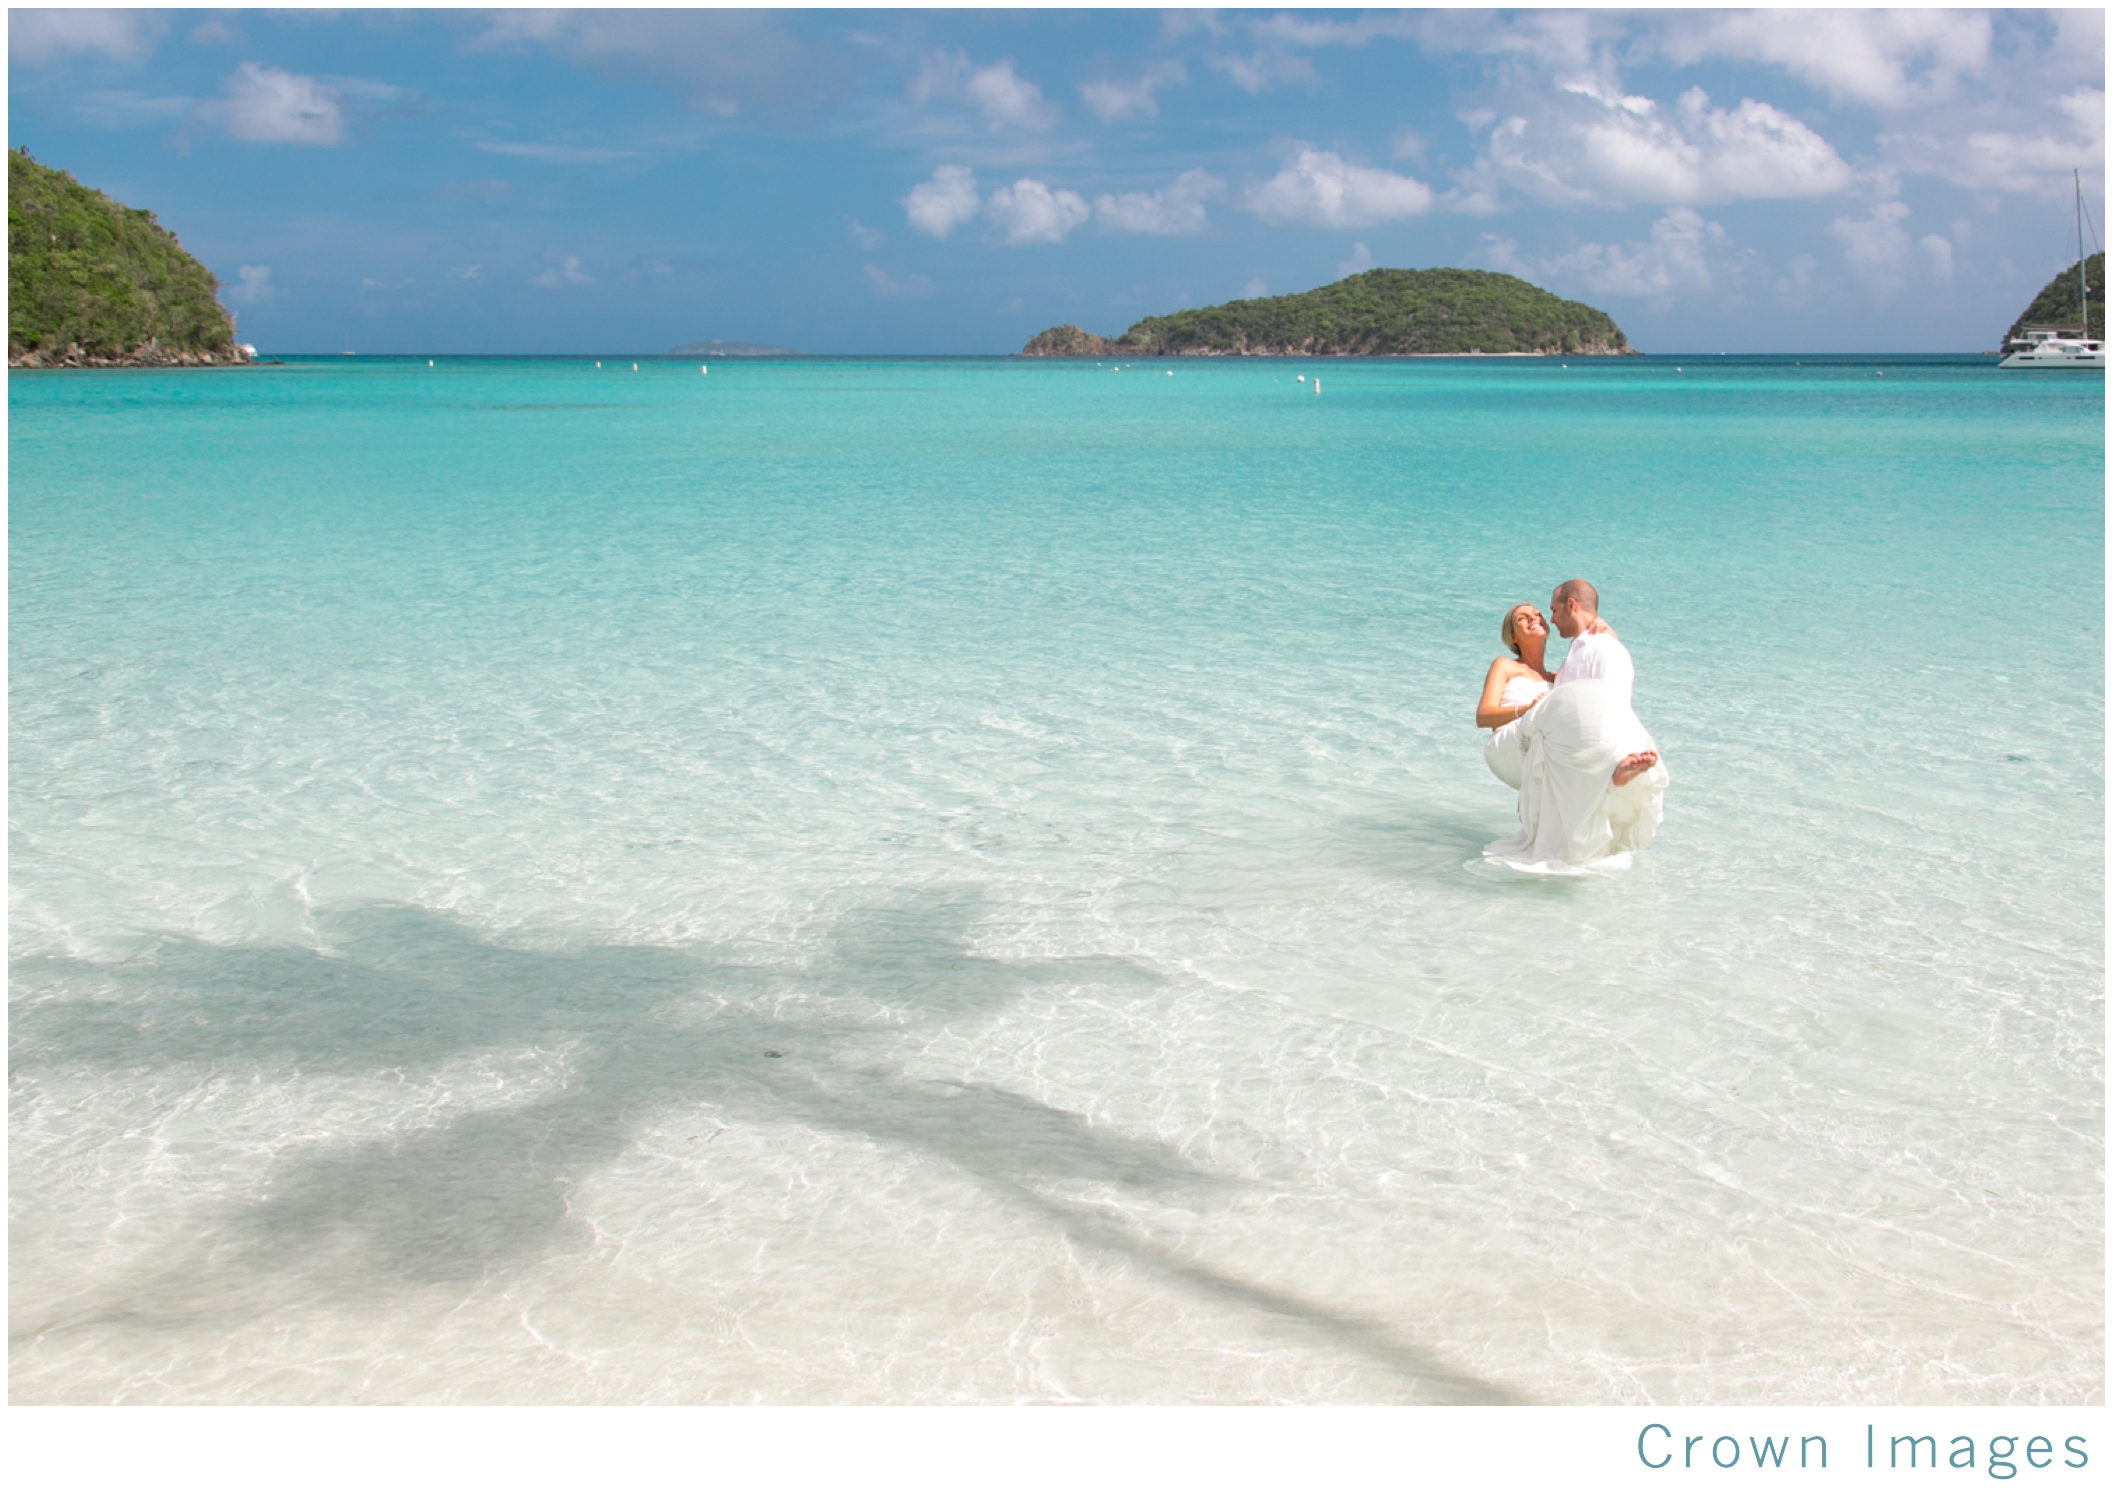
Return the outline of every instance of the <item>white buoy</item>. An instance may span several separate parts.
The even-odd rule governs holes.
[[[602,368],[602,362],[598,361],[595,364],[595,368],[599,370]]]
[[[1166,370],[1166,375],[1171,377],[1175,373],[1171,370]]]
[[[434,361],[429,358],[428,364],[430,368],[434,368]]]
[[[1320,394],[1321,384],[1317,376],[1314,379],[1312,388],[1315,395]]]
[[[1306,377],[1302,374],[1296,377],[1299,383],[1305,383]]]
[[[638,365],[634,362],[631,367],[635,374],[638,370]]]
[[[700,364],[700,375],[708,375],[708,365]]]

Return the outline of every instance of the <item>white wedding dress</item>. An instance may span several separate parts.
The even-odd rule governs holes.
[[[1614,675],[1560,679],[1519,719],[1500,729],[1484,752],[1493,772],[1518,790],[1519,832],[1486,847],[1485,857],[1520,871],[1537,874],[1586,874],[1626,869],[1633,851],[1648,845],[1663,818],[1663,792],[1670,780],[1662,760],[1618,789],[1611,784],[1612,769],[1626,756],[1658,747],[1632,711],[1626,651],[1621,651]],[[1497,736],[1516,730],[1513,743],[1499,752]],[[1517,757],[1518,779],[1505,775],[1509,757]]]
[[[1523,719],[1515,719],[1495,729],[1485,744],[1484,758],[1492,773],[1515,790],[1521,787]],[[1523,707],[1533,704],[1550,690],[1550,684],[1536,675],[1520,674],[1506,681],[1500,699],[1500,707],[1507,709]]]

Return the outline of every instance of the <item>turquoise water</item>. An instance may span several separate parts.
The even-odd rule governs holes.
[[[902,361],[742,363],[319,360],[245,371],[11,376],[11,1392],[15,1401],[2103,1401],[2103,380],[1886,360],[1158,364]],[[1661,835],[1616,879],[1537,881],[1480,863],[1512,804],[1483,766],[1472,710],[1505,607],[1584,574],[1638,662],[1637,708],[1672,772]]]

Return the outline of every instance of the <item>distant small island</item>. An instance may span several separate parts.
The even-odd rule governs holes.
[[[146,211],[134,209],[80,184],[70,174],[38,164],[22,149],[9,154],[9,367],[220,366],[248,364],[230,313],[215,300],[219,281]]]
[[[802,351],[778,346],[716,340],[678,345],[666,351],[668,356],[740,358],[801,356]]]
[[[1436,267],[1429,270],[1375,269],[1305,293],[1238,301],[1139,320],[1118,338],[1108,339],[1067,324],[1043,331],[1022,348],[1024,356],[1390,356],[1494,354],[1573,355],[1637,355],[1609,315],[1582,303],[1564,300],[1511,275]]]

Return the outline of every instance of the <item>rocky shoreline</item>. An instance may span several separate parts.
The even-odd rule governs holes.
[[[77,342],[61,350],[34,349],[9,351],[9,369],[106,368],[225,368],[257,364],[241,346],[229,344],[208,350],[165,350],[153,339],[146,344],[119,356],[87,352]]]

